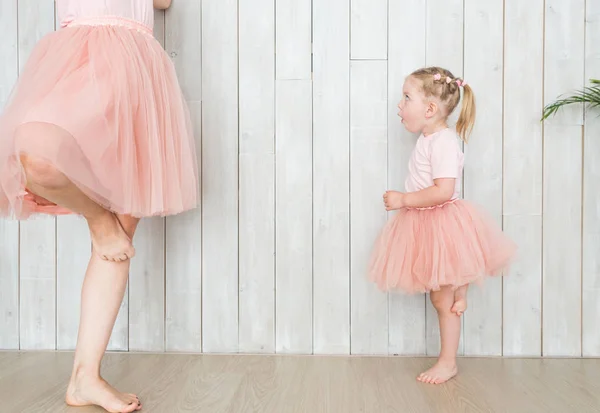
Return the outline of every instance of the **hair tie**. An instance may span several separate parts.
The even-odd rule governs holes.
[[[459,87],[464,87],[467,83],[467,82],[463,80],[457,79],[456,82]]]
[[[451,83],[452,79],[450,77],[446,77],[446,82],[447,84]]]
[[[437,81],[441,79],[441,74],[437,73],[433,76],[434,80],[436,80]]]

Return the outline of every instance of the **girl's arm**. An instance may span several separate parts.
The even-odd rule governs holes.
[[[171,4],[171,0],[153,0],[153,4],[155,9],[163,10],[169,8]]]
[[[455,188],[455,178],[440,178],[434,180],[434,185],[419,191],[407,193],[392,191],[386,192],[384,196],[384,203],[387,211],[391,210],[400,209],[405,207],[422,208],[430,207],[442,204],[450,200],[454,194]]]
[[[455,190],[455,178],[440,178],[434,180],[434,185],[419,191],[404,194],[404,207],[413,207],[418,208],[435,206],[448,201],[452,198]]]

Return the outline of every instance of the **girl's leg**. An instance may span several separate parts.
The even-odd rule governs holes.
[[[455,301],[454,292],[450,287],[442,287],[441,291],[433,291],[430,295],[431,301],[437,312],[439,321],[441,340],[441,351],[438,359],[436,363],[433,367],[419,375],[417,379],[423,383],[440,384],[454,377],[457,373],[456,357],[460,338],[461,318],[451,311]]]
[[[90,260],[82,290],[81,314],[77,345],[72,376],[67,390],[66,399],[67,404],[74,406],[98,405],[110,412],[130,412],[141,409],[141,404],[136,396],[132,394],[120,393],[103,380],[100,374],[100,365],[108,343],[125,291],[129,272],[130,260],[123,262],[112,262],[104,260],[93,254]],[[132,239],[138,222],[135,218],[119,216],[119,220],[128,235]]]
[[[131,240],[127,235],[116,216],[93,201],[88,197],[62,173],[47,161],[27,154],[27,148],[36,145],[41,145],[40,137],[43,137],[43,145],[50,150],[58,151],[62,142],[72,142],[71,136],[64,130],[54,125],[43,123],[27,123],[18,128],[16,136],[18,146],[22,151],[20,157],[27,179],[27,187],[29,191],[54,203],[81,215],[86,219],[90,229],[93,247],[94,251],[103,259],[111,261],[123,261],[133,257],[135,252]]]

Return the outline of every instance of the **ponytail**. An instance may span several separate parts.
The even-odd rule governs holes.
[[[475,96],[469,84],[463,84],[463,99],[461,111],[457,122],[456,129],[458,134],[463,141],[467,143],[475,122],[476,113]]]

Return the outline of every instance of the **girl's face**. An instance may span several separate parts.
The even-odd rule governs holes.
[[[429,118],[428,113],[429,105],[421,89],[421,85],[419,80],[409,76],[405,81],[403,87],[403,97],[398,105],[399,111],[398,116],[402,118],[402,123],[407,130],[412,133],[420,133],[427,124]]]

